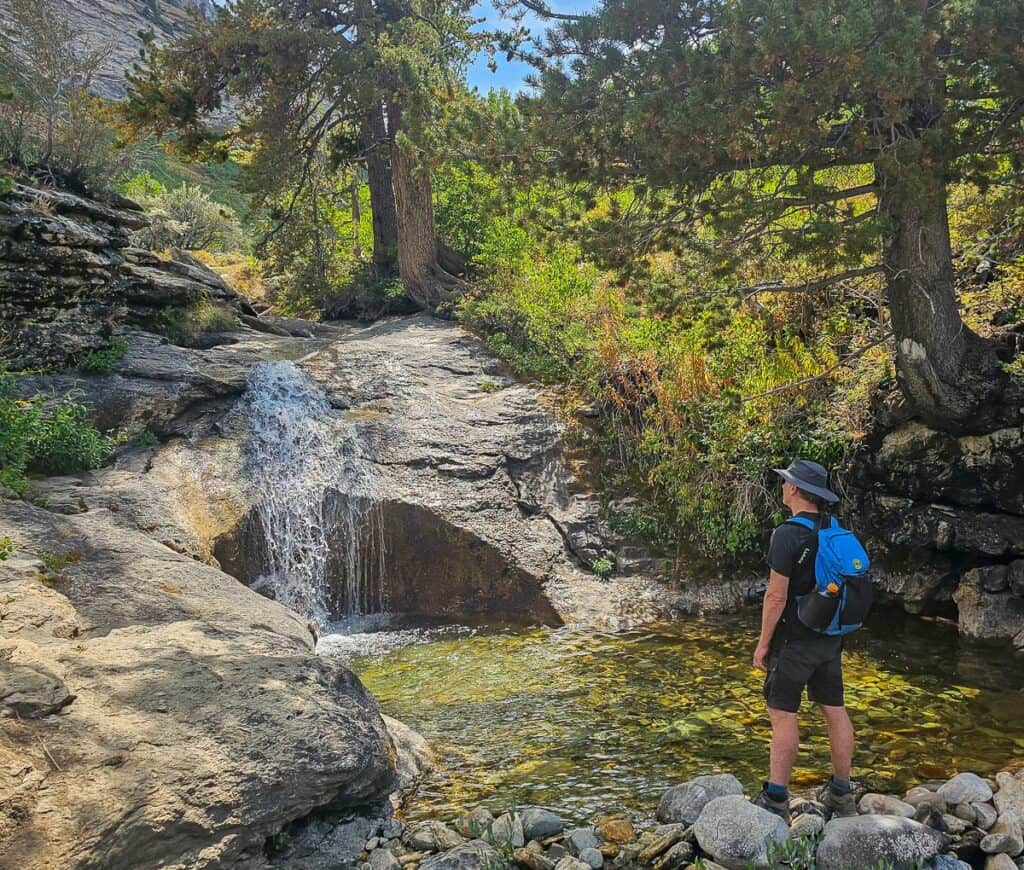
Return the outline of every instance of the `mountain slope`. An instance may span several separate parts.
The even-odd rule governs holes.
[[[58,6],[66,9],[68,16],[82,35],[83,42],[91,48],[102,47],[110,51],[93,89],[97,94],[109,99],[123,99],[126,95],[125,73],[138,58],[142,42],[139,34],[151,30],[159,42],[169,39],[189,27],[193,13],[209,18],[216,12],[212,0],[59,0]],[[11,8],[9,0],[0,0],[0,19],[9,18]]]

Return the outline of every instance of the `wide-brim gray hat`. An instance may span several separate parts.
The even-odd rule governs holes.
[[[820,464],[812,461],[799,459],[791,462],[787,469],[779,468],[772,469],[786,481],[801,490],[820,497],[831,503],[840,501],[839,496],[827,488],[828,478],[828,471]]]

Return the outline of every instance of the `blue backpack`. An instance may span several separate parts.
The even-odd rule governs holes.
[[[817,535],[817,551],[814,564],[815,588],[805,595],[797,596],[797,616],[804,625],[819,633],[830,636],[845,636],[861,627],[874,599],[874,584],[870,571],[870,560],[864,547],[852,532],[843,528],[834,517],[829,517],[825,523],[821,518],[816,522],[804,517],[793,517],[786,521],[815,531]]]

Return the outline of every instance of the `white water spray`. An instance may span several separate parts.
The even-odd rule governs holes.
[[[382,612],[386,609],[385,552],[379,492],[373,464],[359,455],[355,424],[339,416],[309,377],[290,361],[257,364],[252,373],[244,401],[251,432],[247,447],[250,476],[258,496],[255,508],[265,544],[266,570],[253,586],[306,617],[323,630],[332,616]],[[341,581],[332,586],[333,576]]]

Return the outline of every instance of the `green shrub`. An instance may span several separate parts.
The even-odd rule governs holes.
[[[67,395],[48,403],[38,396],[30,400],[16,399],[12,393],[12,380],[4,373],[0,373],[0,483],[23,495],[27,489],[26,473],[63,474],[100,467],[107,459],[113,448],[113,442],[97,430],[89,420],[87,409]]]
[[[203,334],[237,331],[240,327],[236,313],[230,306],[208,300],[202,300],[189,308],[167,308],[162,311],[158,322],[155,326],[156,330],[167,337],[172,343],[187,345]]]
[[[139,198],[152,224],[136,232],[141,244],[154,250],[177,248],[188,250],[205,250],[221,252],[239,250],[245,245],[244,234],[237,214],[230,206],[214,201],[201,187],[186,184],[151,195],[143,194]]]
[[[109,374],[115,371],[118,363],[124,356],[128,348],[128,341],[123,338],[116,338],[107,347],[89,352],[80,357],[77,364],[80,371],[87,374]]]
[[[14,543],[11,537],[5,535],[0,537],[0,562],[7,560],[13,551],[14,547]]]
[[[611,576],[614,571],[615,566],[613,561],[606,556],[602,556],[591,562],[591,570],[601,578],[607,578]]]

